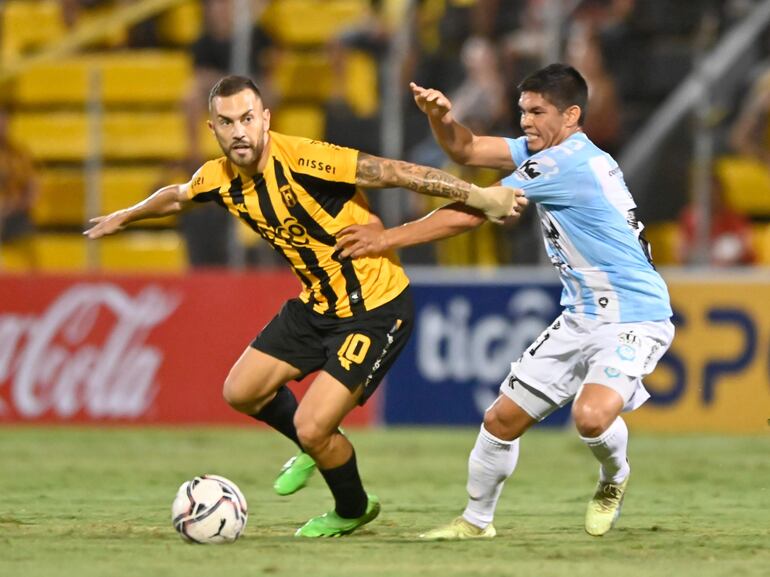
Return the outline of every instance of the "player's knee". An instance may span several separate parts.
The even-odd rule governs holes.
[[[239,393],[238,389],[230,386],[226,383],[223,387],[222,394],[223,398],[231,407],[240,412],[246,412],[246,400],[243,395]]]
[[[521,429],[515,418],[505,414],[494,406],[485,412],[483,423],[486,431],[498,438],[509,441],[519,437],[523,431]]]
[[[295,416],[295,425],[300,443],[307,453],[313,454],[317,454],[322,451],[330,441],[331,433],[328,429],[320,425],[316,420],[299,416]]]
[[[612,410],[597,404],[588,402],[578,402],[573,405],[572,414],[576,428],[581,436],[591,438],[599,437],[611,424],[617,416]]]
[[[485,430],[493,436],[501,440],[509,442],[519,438],[531,426],[537,421],[531,416],[516,402],[501,394],[484,413],[484,418],[483,425]]]
[[[261,408],[262,400],[259,395],[255,393],[253,389],[245,386],[235,379],[227,379],[223,386],[222,394],[225,401],[234,409],[245,414],[254,414]]]

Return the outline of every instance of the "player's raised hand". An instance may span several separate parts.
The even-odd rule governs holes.
[[[93,226],[82,233],[90,239],[95,239],[116,233],[124,229],[127,224],[127,210],[118,210],[108,215],[96,217],[89,220]]]
[[[413,93],[414,99],[419,109],[428,116],[440,120],[447,121],[452,117],[447,115],[451,111],[452,105],[451,101],[441,92],[437,90],[422,87],[411,81],[410,86]]]
[[[367,224],[361,225],[352,225],[347,227],[338,233],[335,248],[341,251],[339,255],[343,258],[355,258],[377,256],[382,254],[388,250],[384,227],[381,220],[377,219]]]

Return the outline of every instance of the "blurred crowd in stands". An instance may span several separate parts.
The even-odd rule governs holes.
[[[559,2],[564,18],[555,35],[549,10],[555,5],[549,0],[367,0],[358,17],[321,42],[289,47],[261,18],[277,0],[251,0],[256,20],[251,37],[250,73],[257,81],[271,110],[298,103],[281,90],[275,77],[289,52],[319,55],[328,66],[329,88],[317,104],[323,116],[321,137],[374,154],[383,154],[382,103],[397,81],[403,113],[403,158],[414,162],[442,167],[483,186],[501,178],[497,172],[451,165],[433,140],[427,123],[411,100],[407,87],[410,81],[445,92],[453,102],[455,115],[477,133],[519,136],[516,85],[525,75],[554,59],[573,64],[588,79],[590,100],[585,129],[591,139],[618,159],[625,145],[694,66],[698,58],[757,3],[751,0],[694,0],[686,2],[656,2],[641,0],[564,0]],[[737,157],[770,174],[770,34],[768,30],[736,72],[741,77],[717,99],[713,115],[718,138],[711,199],[710,253],[706,263],[694,256],[697,222],[703,216],[692,189],[692,133],[688,121],[668,139],[651,164],[656,166],[638,186],[650,189],[641,194],[640,213],[649,226],[654,249],[661,243],[663,264],[745,265],[760,262],[770,265],[770,190],[758,186],[751,212],[734,201],[733,184],[723,163]],[[187,48],[195,71],[183,105],[190,149],[185,161],[169,168],[169,173],[190,175],[207,157],[200,145],[208,91],[217,78],[231,70],[234,0],[201,0],[202,27]],[[473,233],[403,253],[407,263],[467,265],[537,264],[543,261],[534,209],[513,229],[487,224]],[[5,136],[5,111],[0,109],[0,240],[11,243],[29,234],[33,226],[28,214],[36,189],[32,160]],[[214,205],[185,214],[179,224],[192,266],[226,266],[233,240],[226,213]],[[363,54],[375,67],[376,107],[362,105],[350,85],[349,62]],[[164,48],[157,17],[130,29],[114,48]],[[61,0],[65,25],[74,28],[83,14],[132,4],[126,0]],[[247,263],[259,266],[277,265],[272,254],[253,242],[247,246]],[[415,218],[438,205],[411,195],[402,218]],[[369,198],[379,213],[390,197],[374,193]],[[414,12],[408,21],[392,17],[410,3]],[[389,67],[399,53],[397,76]],[[406,38],[402,53],[395,50],[399,39]],[[318,10],[327,9],[328,3],[318,0]]]

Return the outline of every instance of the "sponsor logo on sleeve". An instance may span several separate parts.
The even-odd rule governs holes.
[[[527,159],[516,171],[515,174],[516,178],[520,180],[525,181],[531,180],[541,175],[541,171],[537,162],[531,159]]]
[[[302,167],[311,168],[309,169],[329,174],[336,174],[336,166],[326,162],[320,160],[314,159],[309,159],[300,157],[298,161],[299,166]]]

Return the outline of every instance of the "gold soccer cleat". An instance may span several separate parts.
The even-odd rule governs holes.
[[[585,520],[585,531],[592,536],[603,536],[613,527],[620,514],[629,475],[620,483],[599,482],[595,493],[587,508]]]
[[[452,541],[474,539],[493,539],[496,535],[496,531],[492,523],[482,529],[468,522],[462,517],[457,517],[449,524],[429,531],[423,534],[419,535],[420,539],[432,541]]]

